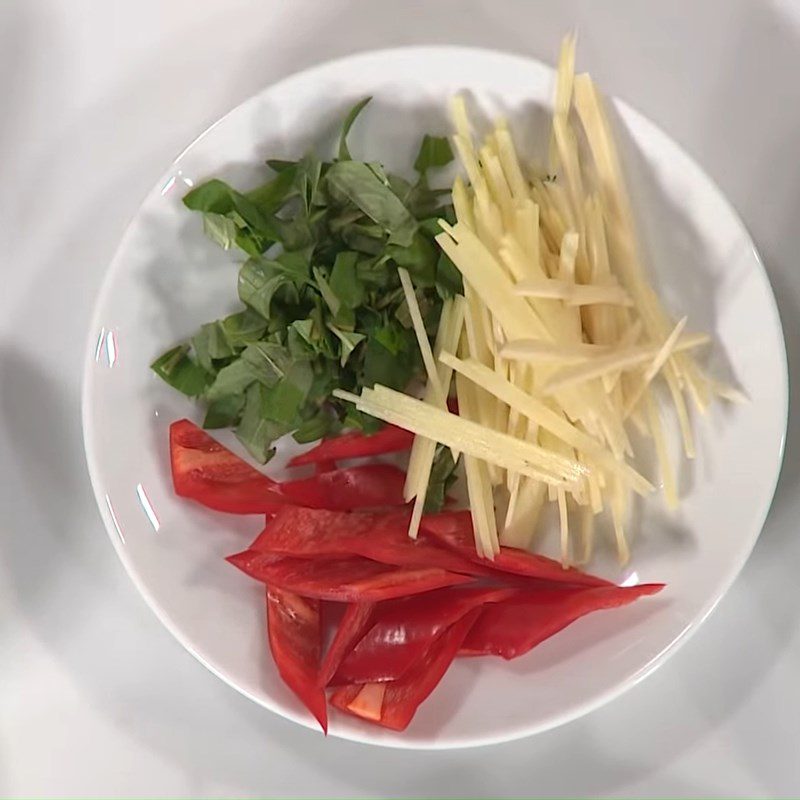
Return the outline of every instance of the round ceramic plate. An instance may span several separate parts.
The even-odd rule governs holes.
[[[265,157],[297,158],[310,148],[329,155],[342,114],[361,96],[375,97],[352,131],[349,148],[358,157],[383,161],[390,170],[408,173],[422,133],[448,133],[447,101],[457,90],[467,90],[478,115],[508,117],[520,148],[531,158],[546,151],[547,111],[553,93],[554,71],[532,60],[481,50],[435,47],[368,53],[314,68],[272,86],[231,112],[186,149],[149,194],[124,236],[98,300],[86,359],[83,416],[88,464],[99,508],[117,552],[142,595],[176,638],[214,673],[254,701],[301,724],[314,727],[312,718],[279,679],[266,647],[263,589],[224,562],[223,557],[244,547],[261,527],[258,517],[233,518],[207,511],[172,495],[166,434],[171,421],[186,416],[201,420],[200,410],[163,384],[147,368],[155,356],[205,322],[236,309],[234,257],[204,238],[199,218],[184,209],[180,199],[190,186],[215,175],[246,189],[266,178]],[[548,729],[589,712],[635,684],[665,660],[709,614],[742,567],[764,523],[779,473],[787,416],[787,372],[782,334],[771,287],[746,229],[714,184],[663,132],[619,101],[612,105],[622,156],[653,281],[676,316],[688,314],[691,329],[714,335],[709,370],[739,385],[751,399],[748,405],[717,407],[698,423],[698,458],[681,469],[682,505],[672,514],[656,498],[635,513],[632,563],[623,571],[603,549],[591,569],[619,582],[658,581],[669,585],[659,596],[622,609],[590,615],[518,660],[467,659],[456,662],[404,734],[397,734],[333,713],[330,734],[364,742],[410,748],[456,748],[510,740]],[[290,444],[268,468],[279,476]],[[243,453],[230,434],[222,441]]]

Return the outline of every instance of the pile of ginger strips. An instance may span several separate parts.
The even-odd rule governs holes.
[[[501,119],[477,147],[462,96],[453,98],[454,145],[469,183],[458,177],[451,188],[457,224],[442,220],[437,242],[463,276],[464,295],[446,301],[433,348],[427,338],[410,276],[399,270],[429,380],[421,399],[377,385],[357,396],[337,391],[362,411],[416,433],[405,485],[406,500],[415,500],[409,534],[416,538],[437,444],[448,446],[455,457],[462,453],[477,552],[491,560],[502,545],[530,547],[545,502],[557,504],[562,564],[585,564],[592,558],[596,516],[609,509],[619,561],[625,564],[630,556],[625,526],[632,493],[647,497],[655,487],[629,463],[635,453],[628,433],[635,431],[639,441],[651,440],[657,456],[666,504],[677,506],[676,475],[666,438],[660,397],[668,398],[675,412],[686,458],[696,455],[687,401],[705,415],[714,396],[741,402],[742,393],[706,375],[692,355],[710,337],[686,332],[686,317],[675,323],[662,305],[642,268],[630,205],[603,100],[588,74],[575,74],[575,37],[567,36],[560,50],[548,175],[520,162],[506,122]],[[454,377],[458,404],[458,413],[449,412],[446,401]]]

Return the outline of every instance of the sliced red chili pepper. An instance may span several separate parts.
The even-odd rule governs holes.
[[[357,557],[330,560],[283,557],[254,550],[248,550],[228,557],[228,561],[252,577],[269,585],[274,585],[307,597],[344,602],[371,602],[407,596],[448,586],[469,582],[470,578],[440,569],[406,569],[388,566]]]
[[[495,654],[509,660],[523,654],[583,616],[594,611],[626,605],[642,596],[655,594],[663,588],[664,584],[644,584],[630,587],[551,587],[544,586],[520,590],[509,599],[484,607],[479,618],[465,639],[463,649],[465,654]]]
[[[475,608],[450,627],[427,651],[421,660],[400,679],[383,683],[373,683],[346,686],[334,692],[330,699],[332,705],[346,712],[394,730],[401,731],[407,727],[420,705],[434,690],[449,667],[475,620],[481,612],[479,608]]]
[[[481,564],[476,563],[449,549],[436,544],[424,536],[412,541],[407,534],[411,512],[406,510],[377,513],[346,513],[294,507],[284,507],[277,512],[250,548],[290,556],[310,558],[357,555],[385,564],[409,567],[435,567],[469,575],[496,576],[496,572]]]
[[[574,585],[597,586],[614,586],[610,582],[573,568],[565,568],[558,562],[549,558],[520,549],[502,546],[491,562],[479,556],[475,548],[471,516],[469,511],[454,511],[423,516],[420,529],[432,536],[439,542],[468,559],[489,566],[496,571],[549,581]]]
[[[389,464],[376,464],[334,470],[303,479],[284,482],[276,485],[275,489],[285,502],[310,508],[346,511],[358,508],[404,505],[403,488],[405,481],[405,472]]]
[[[172,423],[170,427],[170,453],[173,484],[177,495],[195,500],[205,506],[216,510],[241,514],[267,512],[274,504],[269,495],[275,482],[259,472],[218,442],[189,420],[183,419]]]
[[[322,461],[333,461],[380,455],[408,450],[413,442],[414,434],[396,426],[388,424],[372,435],[356,431],[349,432],[336,437],[324,440],[309,450],[291,459],[288,463],[288,467],[297,467],[309,464],[315,464]]]
[[[338,625],[333,639],[326,653],[320,668],[317,682],[320,687],[324,687],[328,685],[344,659],[364,634],[371,623],[376,604],[356,602],[347,604],[345,611]]]
[[[316,683],[321,651],[320,604],[318,600],[306,598],[273,586],[267,589],[267,613],[269,642],[274,661],[283,680],[320,723],[323,731],[327,733],[327,710],[325,693]]]
[[[375,612],[373,624],[342,662],[333,681],[334,685],[382,682],[400,678],[419,661],[438,638],[456,622],[473,609],[487,603],[500,601],[514,595],[516,590],[485,587],[468,587],[456,589],[449,588],[381,604]]]

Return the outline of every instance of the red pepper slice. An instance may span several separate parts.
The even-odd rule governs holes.
[[[334,636],[320,667],[317,683],[321,688],[327,686],[337,671],[342,661],[361,638],[371,623],[376,603],[348,603]]]
[[[503,546],[491,562],[479,556],[475,548],[471,517],[469,511],[455,511],[423,516],[420,529],[465,558],[492,567],[495,571],[566,584],[590,586],[614,586],[610,582],[573,568],[565,568],[557,561],[520,549]]]
[[[320,723],[323,731],[327,733],[327,710],[325,693],[316,683],[321,651],[320,604],[318,600],[305,598],[293,593],[272,586],[267,589],[267,613],[269,642],[274,661],[283,680]]]
[[[374,614],[374,623],[342,662],[333,681],[335,685],[381,682],[399,679],[420,660],[437,639],[456,622],[475,608],[490,602],[497,602],[516,594],[516,590],[484,587],[468,587],[464,589],[445,589],[381,604]]]
[[[312,508],[345,511],[361,508],[404,505],[403,488],[405,481],[405,472],[389,464],[375,464],[334,470],[322,473],[309,478],[283,482],[274,487],[280,496],[277,501]]]
[[[380,455],[408,450],[413,442],[414,434],[396,426],[388,424],[372,435],[356,431],[348,432],[337,437],[324,440],[309,450],[291,459],[288,463],[288,467],[295,467],[327,461],[333,461]]]
[[[498,574],[482,564],[478,564],[447,548],[440,547],[423,536],[413,541],[407,534],[410,515],[408,510],[379,513],[345,513],[294,507],[280,508],[250,548],[288,556],[311,558],[358,555],[385,564],[409,567],[434,567],[470,575],[494,576]]]
[[[588,613],[629,604],[642,596],[655,594],[663,588],[664,584],[644,584],[630,587],[607,586],[603,587],[540,587],[521,590],[509,599],[484,607],[479,618],[464,641],[463,654],[492,654],[511,659],[518,657]]]
[[[174,488],[177,495],[195,500],[205,506],[220,511],[243,514],[265,512],[275,504],[270,499],[270,492],[275,482],[259,472],[218,442],[189,420],[183,419],[171,424],[169,431],[171,467]]]
[[[345,686],[334,692],[330,699],[332,705],[346,712],[400,732],[407,727],[420,705],[433,691],[449,667],[470,629],[481,612],[479,608],[475,608],[450,627],[427,651],[422,659],[400,679],[383,683]]]
[[[282,557],[254,550],[249,550],[227,557],[229,562],[257,580],[295,592],[306,597],[344,602],[371,602],[407,596],[471,581],[469,577],[434,568],[424,569],[407,569],[392,567],[356,557],[329,560]]]
[[[358,508],[403,505],[404,473],[396,467],[384,464],[329,471],[306,479],[277,483],[249,465],[189,420],[175,421],[170,427],[170,450],[172,477],[176,494],[193,500],[215,510],[239,514],[270,513],[287,504],[342,510]]]

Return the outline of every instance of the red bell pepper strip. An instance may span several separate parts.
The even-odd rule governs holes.
[[[610,582],[573,568],[565,568],[558,562],[549,558],[520,549],[502,546],[491,562],[479,556],[475,548],[471,517],[469,511],[454,511],[423,516],[421,523],[421,530],[435,538],[439,542],[468,559],[490,567],[495,571],[566,584],[590,586],[614,586]]]
[[[376,513],[345,513],[294,507],[280,508],[250,548],[288,556],[310,558],[323,558],[358,555],[384,564],[408,567],[435,567],[469,575],[496,576],[494,571],[424,537],[412,541],[407,534],[410,514],[407,510]]]
[[[347,511],[357,508],[361,508],[404,505],[403,488],[405,481],[405,472],[389,464],[374,464],[330,471],[308,478],[279,483],[275,487],[279,503],[339,511]]]
[[[334,685],[382,682],[399,679],[420,660],[437,639],[456,622],[475,608],[488,603],[501,601],[517,593],[514,589],[483,587],[468,587],[463,589],[446,589],[380,604],[374,615],[374,623],[341,663],[333,681]]]
[[[643,584],[629,587],[566,587],[544,586],[521,590],[509,599],[484,607],[479,618],[465,639],[462,652],[469,655],[492,654],[511,659],[518,657],[588,613],[629,604],[642,596],[655,594],[663,588],[664,584]]]
[[[170,454],[173,483],[176,493],[215,510],[239,514],[270,513],[287,504],[293,504],[338,510],[350,510],[355,508],[403,505],[404,473],[396,467],[384,464],[329,471],[306,479],[277,483],[249,465],[193,423],[185,419],[174,422],[170,427]]]
[[[291,459],[288,463],[288,467],[295,467],[327,461],[333,461],[380,455],[408,450],[413,442],[414,434],[396,426],[388,424],[372,435],[356,431],[349,432],[333,438],[323,440],[313,448]]]
[[[283,680],[316,718],[323,729],[327,734],[327,710],[325,693],[316,683],[321,651],[320,604],[318,600],[305,598],[273,586],[267,589],[267,614],[269,643],[273,658]]]
[[[376,604],[356,602],[347,604],[345,611],[337,627],[336,632],[320,667],[317,682],[318,686],[323,687],[327,686],[337,671],[343,659],[350,653],[352,649],[365,633],[371,623]]]
[[[346,712],[400,732],[407,727],[420,705],[433,691],[449,667],[470,629],[481,612],[479,608],[475,608],[450,627],[427,651],[421,660],[400,679],[383,683],[371,683],[360,685],[349,685],[335,691],[330,699],[332,705]]]
[[[171,468],[174,489],[177,495],[191,499],[215,510],[240,514],[265,512],[274,504],[269,498],[274,481],[259,472],[222,445],[189,420],[183,419],[172,423],[169,431]]]
[[[271,586],[277,586],[307,597],[344,602],[371,602],[416,594],[447,586],[469,582],[469,577],[434,568],[424,569],[406,569],[388,566],[357,557],[330,560],[283,557],[253,550],[249,550],[227,557],[228,561],[250,576]]]
[[[319,461],[315,463],[314,468],[317,475],[333,471],[337,469],[336,461],[330,460],[326,460],[324,461]]]

